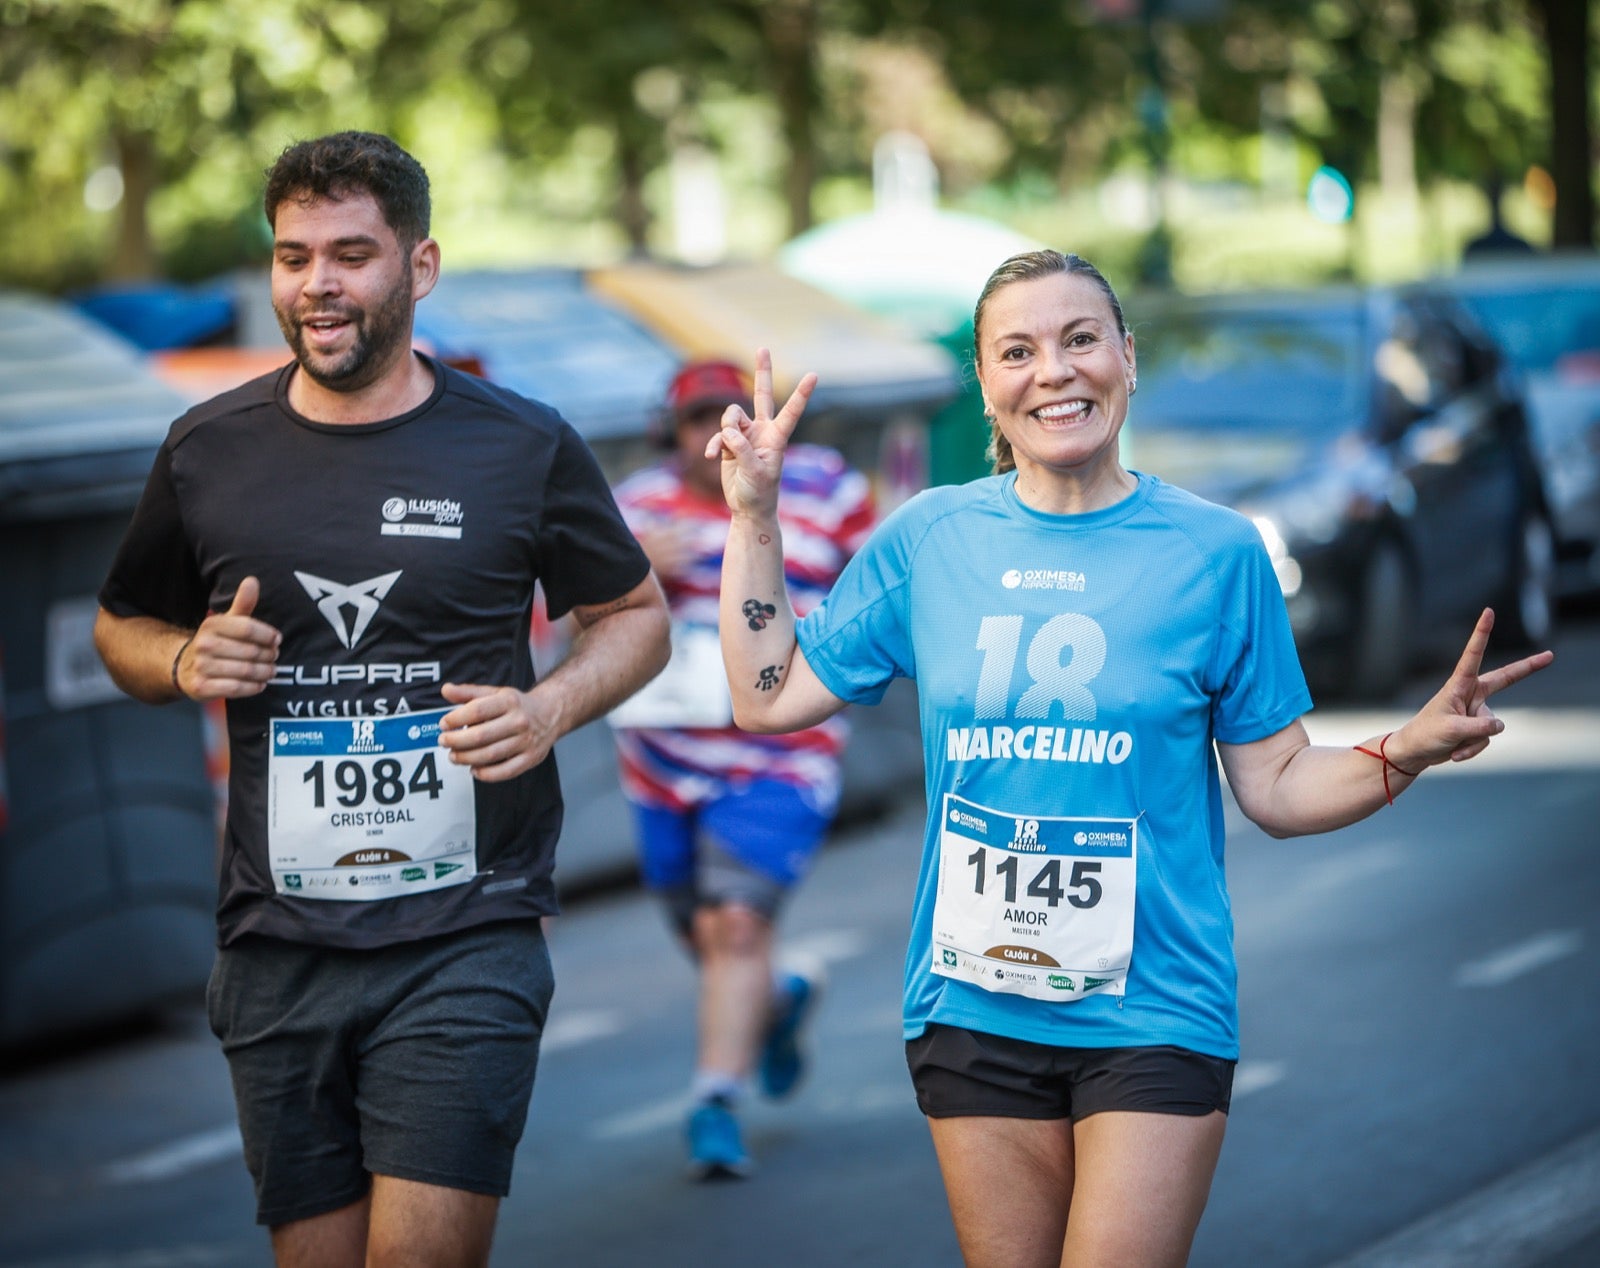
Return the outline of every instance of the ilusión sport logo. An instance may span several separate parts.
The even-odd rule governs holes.
[[[382,502],[380,533],[386,536],[418,537],[460,539],[464,514],[461,504],[450,498],[408,498],[392,496]]]

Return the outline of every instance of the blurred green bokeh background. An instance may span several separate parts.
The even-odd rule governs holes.
[[[1453,267],[1464,241],[1488,226],[1487,180],[1502,181],[1507,225],[1538,245],[1590,246],[1593,233],[1593,5],[1587,0],[914,0],[424,0],[379,4],[327,0],[0,0],[0,281],[53,292],[105,280],[201,278],[264,259],[269,237],[258,204],[261,171],[291,140],[351,126],[389,132],[419,156],[435,181],[435,232],[451,265],[598,264],[641,253],[685,261],[768,256],[807,227],[872,207],[874,152],[886,135],[917,138],[933,162],[939,203],[1094,258],[1117,284],[1170,280],[1187,289],[1413,275]],[[1328,224],[1307,209],[1307,181],[1326,164],[1354,186],[1352,218]]]

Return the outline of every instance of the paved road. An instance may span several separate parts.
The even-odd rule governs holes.
[[[1428,774],[1392,809],[1328,838],[1275,843],[1232,816],[1230,877],[1238,926],[1244,1053],[1224,1157],[1192,1261],[1196,1268],[1395,1268],[1425,1264],[1542,1268],[1600,1263],[1600,991],[1600,831],[1600,618],[1588,613],[1561,634],[1558,666],[1504,703],[1511,729],[1482,761]],[[921,809],[909,801],[887,818],[840,835],[785,922],[786,946],[830,965],[814,1075],[791,1104],[753,1106],[749,1133],[762,1170],[749,1183],[695,1187],[684,1179],[680,1134],[693,982],[653,906],[633,892],[587,898],[551,929],[559,988],[513,1195],[503,1211],[496,1266],[951,1265],[958,1262],[926,1130],[912,1102],[898,1036],[898,992]],[[223,1063],[194,1006],[177,1009],[159,1029],[118,1036],[0,1075],[0,1264],[7,1268],[255,1268],[271,1261],[251,1218]],[[1393,726],[1400,709],[1373,716],[1321,711],[1310,719],[1316,737],[1342,743]]]

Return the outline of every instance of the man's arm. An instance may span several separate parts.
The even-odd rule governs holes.
[[[94,629],[95,645],[115,684],[132,697],[151,704],[169,703],[183,697],[198,700],[247,697],[261,692],[274,673],[281,636],[275,628],[251,616],[261,592],[257,578],[244,578],[226,612],[209,614],[194,631],[150,616],[119,616],[101,608]]]
[[[453,762],[471,767],[476,778],[490,782],[514,778],[542,762],[558,739],[629,697],[664,668],[670,655],[670,623],[665,600],[653,572],[626,594],[608,604],[574,607],[573,614],[581,629],[568,654],[552,672],[526,693],[510,687],[445,683],[443,697],[458,706],[443,717],[440,743],[447,749]]]

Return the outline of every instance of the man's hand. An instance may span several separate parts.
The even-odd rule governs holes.
[[[538,705],[533,692],[523,693],[509,687],[446,683],[441,690],[445,699],[459,706],[442,716],[440,741],[453,763],[470,767],[475,778],[490,783],[514,778],[542,762],[562,732]]]
[[[227,611],[208,615],[176,660],[172,678],[183,694],[194,700],[242,698],[261,693],[274,675],[282,635],[276,628],[252,616],[261,594],[258,578],[251,576],[242,579]]]
[[[685,572],[697,555],[692,532],[684,523],[670,523],[639,531],[636,536],[658,577],[671,579]]]

